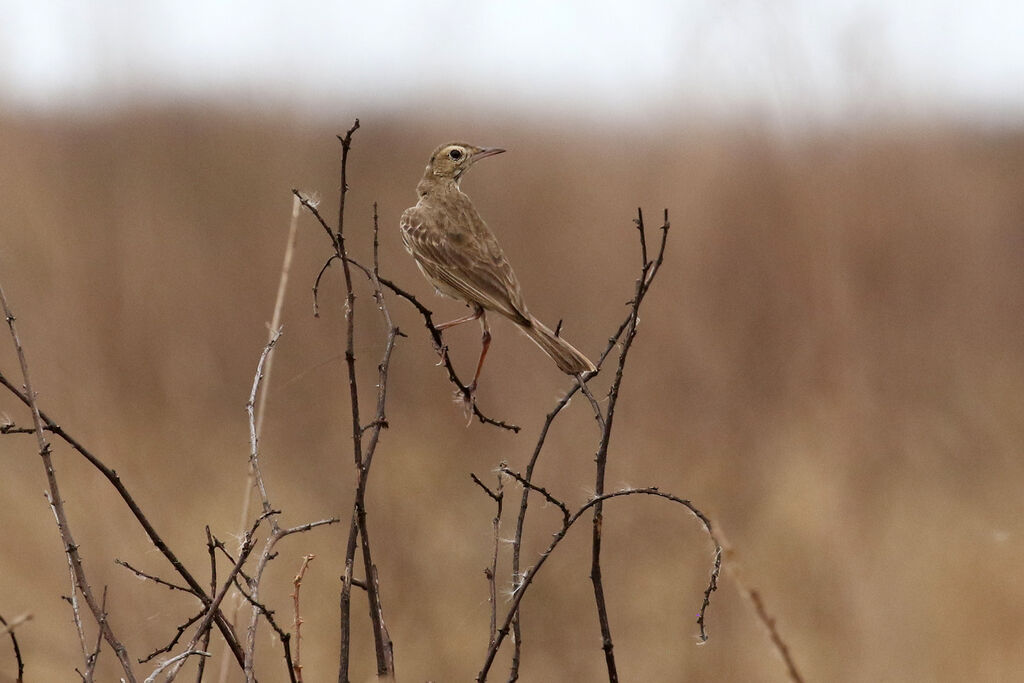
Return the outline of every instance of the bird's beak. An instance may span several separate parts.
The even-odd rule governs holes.
[[[475,153],[472,158],[474,162],[484,158],[492,156],[505,152],[506,150],[502,148],[484,148]]]

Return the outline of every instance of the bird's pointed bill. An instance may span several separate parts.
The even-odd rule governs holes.
[[[484,148],[477,152],[473,156],[473,160],[474,162],[480,159],[499,154],[505,152],[506,150],[502,148]]]

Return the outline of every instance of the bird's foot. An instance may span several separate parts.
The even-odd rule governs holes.
[[[467,427],[471,425],[474,415],[475,401],[476,381],[467,387],[463,388],[459,388],[455,390],[453,398],[454,402],[462,407],[467,420]]]
[[[435,365],[439,367],[447,364],[449,360],[448,349],[447,345],[439,346],[435,346],[435,350],[441,358]]]

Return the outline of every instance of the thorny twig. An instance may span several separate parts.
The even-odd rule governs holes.
[[[171,590],[179,591],[194,595],[191,589],[172,583],[154,575],[145,572],[133,566],[125,561],[115,558],[114,563],[127,569],[133,573],[138,577],[164,586]]]
[[[85,459],[107,479],[127,506],[150,540],[204,605],[208,608],[212,599],[158,533],[122,481],[119,475],[76,439],[60,426],[44,411],[40,409],[39,416],[45,425],[47,430],[58,436]],[[215,616],[216,625],[240,667],[243,662],[243,653],[230,623],[219,610]],[[27,393],[18,388],[0,371],[0,383],[28,407],[32,406]]]
[[[273,551],[277,543],[286,536],[310,530],[317,527],[339,522],[336,517],[309,523],[290,528],[282,528],[278,522],[278,513],[271,505],[266,489],[259,461],[259,437],[254,408],[264,374],[264,367],[281,334],[278,329],[271,336],[262,353],[258,362],[246,408],[248,417],[250,440],[250,468],[259,493],[263,509],[262,517],[269,518],[271,531],[258,558],[252,576],[246,578],[248,593],[241,591],[253,606],[247,630],[245,653],[243,669],[247,681],[251,683],[255,681],[254,669],[255,663],[256,633],[261,613],[275,629],[282,640],[289,677],[293,675],[294,665],[291,659],[290,646],[290,634],[285,633],[273,620],[271,611],[259,602],[260,583],[266,566],[274,556]]]
[[[394,667],[392,643],[384,622],[376,567],[373,563],[366,517],[365,498],[370,469],[381,431],[387,424],[385,411],[387,381],[391,355],[400,330],[392,323],[377,276],[377,212],[374,206],[374,271],[359,266],[370,278],[374,288],[374,299],[388,326],[388,333],[382,358],[378,365],[377,403],[375,419],[365,427],[361,422],[354,344],[355,294],[351,271],[352,260],[348,257],[344,227],[346,197],[348,192],[347,163],[353,135],[360,125],[357,119],[344,136],[338,136],[341,147],[340,173],[341,177],[337,229],[332,229],[317,210],[316,205],[296,190],[292,192],[314,216],[331,240],[334,252],[318,276],[314,289],[314,313],[318,312],[316,295],[323,272],[335,258],[341,261],[345,285],[345,357],[348,379],[352,432],[353,460],[356,472],[356,487],[345,557],[345,565],[340,598],[340,640],[339,681],[347,681],[350,661],[351,623],[351,588],[357,581],[353,575],[357,547],[362,557],[376,657],[378,676],[394,676]],[[368,431],[369,437],[365,444],[363,440]]]
[[[147,663],[160,655],[168,653],[176,646],[182,636],[189,627],[205,616],[206,610],[204,610],[191,617],[181,624],[177,626],[175,634],[169,642],[164,646],[154,650],[144,657],[138,659],[139,663]]]
[[[648,260],[646,233],[642,210],[638,208],[638,216],[635,221],[640,237],[642,268],[637,283],[612,385],[608,393],[607,409],[603,414],[597,402],[580,380],[579,385],[589,400],[594,410],[601,434],[595,458],[595,494],[599,496],[604,493],[606,469],[614,416],[627,357],[637,333],[640,307],[663,261],[669,228],[668,211],[665,210],[658,253],[654,260]],[[617,669],[613,651],[614,645],[612,638],[604,592],[601,562],[603,519],[603,505],[598,501],[593,510],[591,577],[602,638],[602,644],[610,683],[618,682]],[[706,639],[701,616],[701,638]]]
[[[481,412],[474,401],[470,400],[472,393],[469,386],[462,382],[455,370],[448,355],[441,333],[435,326],[433,322],[433,312],[421,303],[415,296],[403,289],[387,278],[379,277],[380,283],[414,306],[424,319],[424,324],[430,334],[433,345],[440,355],[442,362],[448,373],[449,381],[456,386],[457,390],[471,406],[474,415],[480,423],[487,424],[516,433],[520,432],[520,427],[512,423],[490,417]]]
[[[310,563],[316,556],[312,554],[308,554],[303,557],[301,565],[293,580],[294,591],[292,595],[294,607],[294,618],[293,622],[295,639],[295,651],[294,662],[292,666],[294,680],[298,683],[302,683],[301,644],[302,639],[301,634],[301,629],[303,622],[300,609],[300,601],[299,597],[301,584]]]
[[[248,416],[250,443],[250,453],[249,458],[250,470],[261,499],[263,514],[267,515],[272,509],[266,489],[258,459],[259,432],[255,418],[254,409],[259,388],[264,376],[264,367],[269,361],[271,354],[283,331],[279,328],[274,330],[260,357],[248,401],[245,406]],[[276,532],[279,528],[276,516],[269,515],[272,531]]]
[[[524,485],[512,548],[512,574],[515,590],[521,581],[521,561],[520,556],[530,492],[534,471],[545,444],[550,427],[575,394],[587,386],[578,380],[547,415],[538,436],[534,450],[522,476]],[[640,304],[662,262],[668,229],[668,214],[666,210],[658,257],[652,262],[648,262],[645,231],[640,230],[642,259],[643,265],[627,315],[614,334],[609,337],[607,344],[596,364],[599,373],[610,355],[629,329],[635,336],[636,322]],[[514,634],[512,663],[509,680],[517,680],[523,639],[519,615],[515,615],[512,625]],[[613,404],[609,403],[609,412],[607,417],[602,413],[596,400],[587,390],[586,395],[594,410],[601,434],[601,443],[609,435]],[[617,394],[627,349],[626,344],[620,352],[619,365],[612,391]],[[604,469],[605,465],[599,458],[597,462],[596,493],[600,494],[603,490]],[[595,533],[599,535],[600,505],[595,510]],[[599,557],[599,540],[592,558]],[[601,587],[599,572],[596,586]],[[602,633],[606,630],[602,622]],[[599,455],[602,450],[599,444]]]
[[[607,500],[614,498],[638,495],[648,495],[666,499],[683,506],[699,519],[716,547],[716,556],[720,555],[721,545],[711,527],[709,519],[689,501],[669,493],[663,492],[656,487],[630,488],[607,493],[593,497],[579,508],[559,530],[553,534],[553,539],[534,565],[523,572],[520,583],[515,587],[510,605],[505,615],[502,625],[498,628],[496,641],[489,649],[483,667],[475,679],[479,682],[485,681],[490,668],[503,640],[508,634],[522,599],[539,571],[573,525],[589,510]],[[718,566],[714,570],[717,579]]]
[[[134,683],[135,679],[127,650],[111,629],[102,606],[96,599],[85,572],[78,546],[73,537],[65,511],[51,455],[51,447],[45,435],[43,422],[31,382],[28,364],[15,324],[15,318],[0,286],[0,301],[22,371],[25,392],[31,412],[41,459],[46,473],[50,503],[57,521],[58,530],[69,562],[77,589],[83,596],[105,640],[113,650],[129,682]]]
[[[313,289],[314,300],[313,304],[314,316],[319,316],[318,294],[320,281],[329,266],[337,259],[361,269],[371,280],[375,280],[401,298],[409,302],[421,314],[434,346],[441,356],[441,361],[448,373],[449,381],[456,386],[457,390],[471,405],[474,417],[480,422],[518,433],[520,427],[511,423],[489,417],[479,410],[474,401],[469,401],[471,394],[470,387],[461,380],[449,358],[441,333],[433,324],[433,312],[421,303],[416,297],[387,278],[380,276],[377,268],[369,269],[350,256],[336,253],[329,257],[318,274]],[[293,193],[299,198],[302,204],[314,217],[331,238],[337,249],[337,241],[332,229],[317,209],[316,203],[294,188]]]
[[[340,519],[330,518],[304,524],[289,528],[279,527],[273,531],[265,542],[264,547],[259,556],[252,577],[248,580],[249,592],[245,597],[253,606],[246,639],[246,653],[244,671],[248,683],[254,683],[256,679],[254,673],[256,637],[258,618],[261,614],[272,623],[272,612],[258,602],[258,598],[262,576],[267,565],[274,556],[274,548],[281,539],[292,534],[305,532],[317,527],[338,523]],[[290,634],[287,634],[275,624],[274,627],[282,641],[285,652],[286,665],[290,678],[294,669],[294,663],[291,658],[290,645]]]
[[[535,491],[544,497],[545,500],[559,508],[563,516],[563,524],[567,523],[571,515],[568,507],[565,503],[551,495],[545,488],[532,483],[527,478],[520,474],[511,470],[504,463],[500,468],[501,472],[511,477],[521,484],[525,489],[529,489]]]
[[[198,656],[204,658],[210,656],[210,653],[198,650],[189,650],[173,657],[162,663],[145,679],[145,683],[154,683],[163,670],[172,666],[179,666],[186,659],[191,656]]]
[[[207,548],[210,561],[210,593],[215,595],[217,588],[217,568],[215,548],[213,536],[208,524],[204,528],[207,541]],[[211,637],[211,630],[207,630],[201,639],[199,649],[202,651],[208,651]],[[206,658],[201,657],[199,661],[196,680],[197,683],[202,683],[205,670]],[[224,658],[224,662],[228,662],[228,658]],[[251,495],[248,490],[246,496]]]
[[[600,369],[611,352],[622,339],[616,374],[607,396],[608,408],[602,413],[599,403],[582,381],[573,386],[547,416],[525,474],[508,473],[524,487],[513,545],[513,563],[514,595],[519,596],[536,572],[540,563],[524,572],[520,572],[520,552],[529,492],[535,490],[562,509],[565,528],[579,516],[570,519],[565,516],[567,508],[545,490],[531,483],[533,472],[551,424],[578,389],[583,391],[594,412],[601,434],[596,460],[598,467],[595,498],[590,502],[594,509],[594,526],[592,564],[592,574],[608,669],[609,680],[617,680],[606,610],[604,606],[599,564],[601,527],[600,513],[605,499],[629,493],[603,494],[604,470],[616,403],[619,395],[626,357],[636,335],[640,306],[663,261],[669,221],[666,210],[661,228],[662,235],[655,258],[650,260],[642,213],[639,209],[635,222],[640,238],[642,268],[630,306],[630,312],[608,343],[597,364]],[[767,629],[773,645],[785,663],[791,680],[800,683],[802,679],[786,644],[779,634],[774,619],[768,615],[757,591],[746,588],[737,576],[738,570],[734,565],[725,563],[722,537],[711,530],[710,520],[687,502],[649,488],[643,492],[670,498],[683,503],[701,520],[716,546],[708,585],[704,591],[697,619],[700,643],[707,640],[705,618],[711,595],[717,589],[719,577],[724,568],[729,571],[741,593],[753,607],[757,617]],[[509,680],[514,681],[518,676],[522,637],[518,612],[513,608],[509,625],[513,632],[514,648]]]
[[[500,525],[503,512],[503,474],[505,474],[505,463],[502,463],[497,475],[497,484],[496,489],[492,490],[479,479],[476,474],[471,473],[471,478],[496,504],[496,512],[492,521],[493,549],[490,565],[484,571],[488,584],[488,590],[490,610],[490,630],[488,642],[488,648],[494,644],[497,633],[497,596],[496,577],[500,543]]]
[[[228,592],[233,585],[235,578],[250,555],[255,546],[255,533],[261,522],[269,516],[278,513],[272,510],[269,514],[262,514],[255,519],[252,526],[244,535],[238,558],[226,578],[222,586],[214,596],[206,610],[191,640],[184,652],[194,651],[198,643],[209,629],[220,610],[220,606]],[[166,679],[168,683],[173,680],[179,671],[185,660],[180,658],[174,665],[168,674]]]
[[[22,683],[24,676],[24,663],[15,631],[19,626],[32,619],[32,614],[26,613],[14,618],[8,622],[0,615],[0,624],[3,628],[0,631],[0,635],[8,634],[10,637],[15,658],[18,670],[17,679],[17,683]]]

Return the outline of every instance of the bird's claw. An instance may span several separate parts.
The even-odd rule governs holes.
[[[454,395],[454,401],[462,406],[465,412],[467,419],[467,427],[471,425],[474,415],[475,402],[476,382],[466,387],[460,387],[455,390]]]

